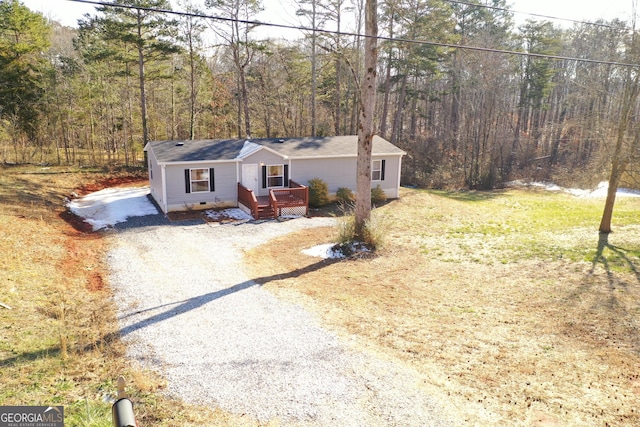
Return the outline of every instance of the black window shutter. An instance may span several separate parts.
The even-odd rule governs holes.
[[[210,190],[211,192],[215,192],[215,185],[214,168],[210,168],[209,171],[209,184]]]
[[[284,184],[282,184],[286,187],[289,187],[289,169],[288,165],[285,164],[284,167]]]
[[[384,181],[385,179],[385,166],[386,161],[383,159],[381,162],[381,180]]]
[[[190,193],[191,192],[190,177],[190,171],[189,169],[185,169],[184,171],[185,177],[185,189],[186,193]]]
[[[262,166],[262,189],[267,188],[267,169],[266,165],[264,166]]]

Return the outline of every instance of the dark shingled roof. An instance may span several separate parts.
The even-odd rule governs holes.
[[[166,141],[153,141],[148,143],[145,149],[153,152],[159,163],[173,163],[203,161],[227,161],[240,160],[248,151],[243,152],[246,143],[246,139],[226,139],[224,140]],[[324,158],[357,156],[357,136],[350,136],[260,139],[251,139],[247,147],[257,148],[261,146],[276,152],[285,157],[292,158]],[[373,155],[403,155],[405,152],[379,136],[374,136],[372,151]]]

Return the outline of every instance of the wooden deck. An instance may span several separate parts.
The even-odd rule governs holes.
[[[252,191],[238,183],[238,201],[251,210],[252,215],[255,219],[276,218],[283,216],[308,216],[308,187],[290,181],[290,186],[287,188],[271,189],[268,196],[256,196]]]

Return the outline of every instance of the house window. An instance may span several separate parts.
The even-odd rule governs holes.
[[[372,163],[372,168],[371,177],[372,181],[383,181],[385,178],[385,160],[374,160]]]
[[[191,169],[190,172],[191,188],[191,192],[209,192],[209,169]]]
[[[185,184],[187,193],[191,193],[215,191],[214,184],[214,168],[194,168],[192,169],[185,169]]]
[[[284,187],[284,165],[269,165],[267,168],[267,183],[268,187]]]

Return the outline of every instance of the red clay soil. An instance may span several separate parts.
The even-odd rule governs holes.
[[[105,177],[93,183],[83,184],[76,192],[78,195],[83,196],[106,188],[127,186],[132,185],[139,185],[148,182],[148,178],[137,175],[131,175],[127,176]]]
[[[90,224],[84,221],[84,219],[80,217],[68,210],[60,212],[59,217],[62,219],[77,231],[84,233],[93,233],[93,226]]]

